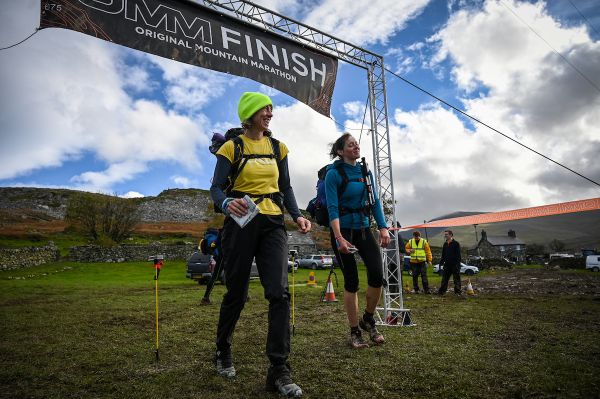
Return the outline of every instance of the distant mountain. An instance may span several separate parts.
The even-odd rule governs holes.
[[[461,217],[476,215],[481,214],[490,213],[488,212],[470,212],[458,211],[452,213],[434,218],[428,221],[429,222],[446,219]]]
[[[582,248],[595,248],[600,249],[600,210],[590,211],[503,222],[477,225],[475,229],[473,225],[457,227],[448,226],[453,232],[456,239],[465,247],[473,247],[476,243],[476,238],[481,239],[481,231],[485,230],[488,236],[506,236],[509,230],[514,230],[519,238],[523,240],[528,244],[540,244],[545,246],[548,252],[548,244],[555,239],[562,241],[571,250],[578,251]],[[425,229],[420,229],[422,236],[428,236],[431,245],[438,246],[443,245],[443,231],[447,228],[429,228]],[[431,221],[463,216],[478,214],[478,212],[456,212],[435,218]],[[403,237],[407,238],[411,237],[412,231],[402,232]]]

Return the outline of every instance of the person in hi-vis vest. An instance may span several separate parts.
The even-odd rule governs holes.
[[[410,260],[412,272],[414,293],[419,293],[418,277],[421,275],[423,287],[423,291],[428,294],[430,293],[427,275],[427,264],[431,265],[432,261],[432,254],[427,240],[421,238],[418,230],[413,233],[413,238],[408,241],[405,246],[406,252],[411,258]]]

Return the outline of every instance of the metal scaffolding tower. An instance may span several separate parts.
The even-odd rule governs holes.
[[[391,207],[392,215],[386,215],[388,225],[396,227],[396,221],[391,152],[389,134],[383,57],[304,24],[245,0],[198,0],[199,3],[216,11],[236,18],[330,55],[338,59],[367,70],[373,154],[373,170],[382,204]],[[379,325],[400,326],[413,325],[410,310],[404,308],[402,293],[402,271],[403,261],[397,243],[396,234],[391,234],[392,241],[389,248],[382,250],[384,275],[388,284],[384,288],[383,307],[378,307],[376,320]]]

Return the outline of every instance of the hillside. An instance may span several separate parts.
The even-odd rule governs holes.
[[[169,237],[195,241],[208,226],[219,226],[222,222],[222,215],[215,214],[207,190],[193,189],[168,189],[153,197],[127,199],[140,204],[141,220],[135,231],[138,236],[148,239],[164,239]],[[49,235],[62,233],[67,226],[63,221],[69,198],[78,191],[61,189],[27,188],[0,188],[0,238],[23,239],[34,237],[38,239],[50,239]],[[582,248],[600,248],[600,210],[476,226],[479,238],[482,228],[490,235],[506,235],[509,229],[514,230],[519,238],[530,244],[535,243],[547,246],[550,241],[557,239],[564,242],[568,248],[576,251]],[[467,247],[475,245],[475,229],[471,226],[452,228],[458,241]],[[442,243],[443,228],[434,228],[421,231],[428,236],[432,245],[441,247]],[[328,247],[326,234],[320,234],[321,228],[314,223],[315,230],[320,230],[314,235],[322,248]],[[455,212],[435,219],[470,215],[478,212]],[[410,232],[402,232],[403,237],[410,238]]]
[[[477,237],[481,238],[481,231],[485,230],[489,236],[506,236],[509,230],[514,230],[519,238],[529,244],[541,244],[547,246],[554,239],[564,242],[569,249],[577,251],[583,248],[600,248],[600,211],[589,211],[585,212],[575,213],[497,223],[477,225]],[[457,240],[464,246],[469,247],[476,245],[475,230],[474,226],[463,226],[461,227],[450,227],[453,231]],[[427,229],[427,234],[432,245],[439,246],[443,245],[443,234],[444,228]],[[457,217],[476,214],[472,212],[455,212],[455,213],[437,218],[436,220],[444,219],[448,217]],[[401,233],[403,237],[410,237],[411,231]],[[425,230],[421,228],[421,233],[425,236]]]
[[[197,189],[170,189],[162,192],[156,197],[151,196],[142,198],[127,199],[129,201],[136,202],[140,204],[142,222],[189,222],[206,221],[214,217],[208,191]],[[0,211],[10,213],[14,216],[19,216],[25,219],[39,217],[43,215],[50,218],[62,220],[65,214],[69,198],[79,192],[74,190],[34,188],[0,188]],[[100,196],[104,194],[94,194]]]

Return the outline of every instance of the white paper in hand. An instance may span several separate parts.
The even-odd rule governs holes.
[[[259,213],[258,206],[253,202],[251,198],[246,195],[243,198],[248,206],[248,212],[243,216],[239,217],[232,214],[230,215],[242,229]]]

